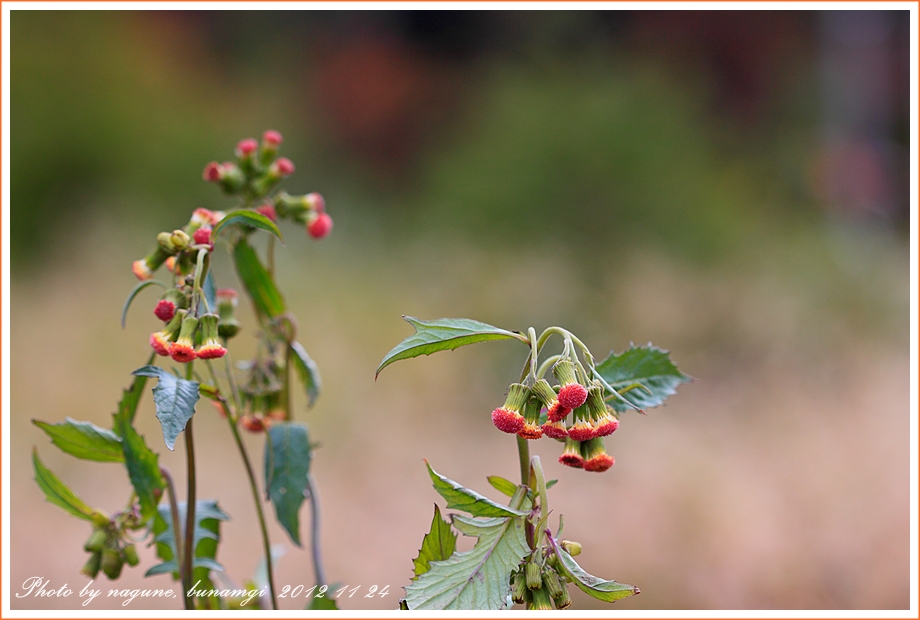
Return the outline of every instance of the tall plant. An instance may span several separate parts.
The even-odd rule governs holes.
[[[640,412],[663,403],[687,377],[670,360],[668,353],[651,345],[631,348],[618,355],[612,353],[599,364],[581,339],[562,327],[548,327],[538,337],[533,327],[521,334],[469,319],[442,319],[428,322],[405,316],[416,332],[392,349],[379,364],[377,374],[396,361],[485,341],[517,340],[529,348],[519,381],[509,385],[504,404],[491,412],[491,421],[498,430],[515,435],[520,469],[520,484],[499,476],[489,476],[488,483],[511,499],[504,506],[436,472],[426,460],[426,465],[435,489],[445,500],[447,509],[459,510],[446,520],[436,504],[431,526],[414,561],[414,575],[399,606],[406,610],[500,610],[520,604],[531,610],[565,609],[571,605],[569,583],[595,598],[609,603],[639,593],[638,587],[596,577],[583,570],[573,558],[581,552],[581,544],[562,539],[563,519],[560,512],[555,532],[551,526],[548,490],[556,481],[547,480],[539,457],[530,455],[529,442],[546,437],[563,445],[558,463],[589,472],[605,472],[614,465],[614,458],[606,452],[605,439],[618,430],[620,414],[631,409]],[[478,539],[471,551],[456,551],[457,532]],[[547,344],[555,336],[562,348],[548,355]]]
[[[281,240],[280,219],[303,225],[311,238],[322,239],[331,232],[332,222],[320,193],[293,196],[275,188],[295,170],[291,160],[277,155],[283,138],[277,131],[265,131],[260,141],[245,138],[236,145],[234,161],[208,163],[202,176],[235,201],[226,213],[196,208],[185,226],[157,234],[154,250],[131,266],[139,281],[124,304],[122,323],[133,300],[146,288],[161,290],[152,313],[162,325],[149,336],[152,352],[146,364],[134,371],[134,380],[124,392],[109,428],[68,418],[57,424],[33,420],[61,450],[80,459],[122,463],[134,489],[124,508],[113,513],[87,505],[32,452],[36,481],[48,500],[92,526],[84,550],[90,555],[81,572],[94,579],[100,571],[111,580],[119,578],[124,565],[138,565],[136,542],[150,539],[161,562],[147,570],[146,576],[168,573],[181,583],[185,608],[219,609],[234,606],[267,606],[276,610],[278,597],[263,502],[263,493],[273,505],[276,518],[296,545],[302,546],[299,510],[307,499],[313,512],[311,546],[316,584],[326,583],[319,548],[316,485],[310,472],[311,444],[307,424],[293,421],[292,394],[298,380],[305,390],[311,408],[321,391],[319,369],[297,339],[297,323],[274,279],[275,239]],[[215,499],[199,500],[193,421],[200,398],[210,400],[227,421],[229,434],[244,464],[261,533],[265,568],[264,585],[251,582],[238,588],[217,588],[211,577],[224,568],[216,561],[221,522],[229,518]],[[159,464],[159,457],[135,428],[136,410],[150,378],[158,380],[152,395],[166,448],[173,450],[180,435],[185,439],[187,498],[180,502],[171,472]],[[228,344],[243,328],[235,314],[239,294],[232,288],[221,288],[210,266],[218,247],[228,250],[243,292],[255,309],[257,346],[254,358],[233,365]],[[260,491],[256,469],[241,437],[240,429],[265,437],[263,487]],[[264,259],[256,251],[254,237],[268,234]],[[310,605],[336,608],[330,598],[315,597]],[[163,280],[154,277],[162,269]]]

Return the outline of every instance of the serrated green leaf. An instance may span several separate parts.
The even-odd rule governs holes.
[[[258,316],[273,318],[285,313],[285,303],[270,274],[260,261],[255,251],[245,239],[240,239],[236,245],[233,252],[234,263],[240,280],[252,301]]]
[[[161,424],[166,445],[170,450],[174,450],[175,441],[195,412],[195,406],[199,398],[199,391],[197,382],[180,379],[159,367],[148,365],[133,371],[132,375],[141,376],[158,378],[158,385],[153,388],[153,394],[157,417]]]
[[[321,597],[312,596],[310,604],[305,609],[312,610],[319,610],[323,611],[328,610],[339,610],[336,601],[331,596],[325,595]]]
[[[293,353],[292,359],[297,373],[305,387],[308,399],[308,409],[313,406],[321,390],[322,383],[318,367],[299,342],[294,341],[289,344]]]
[[[661,405],[670,395],[675,394],[677,385],[693,380],[683,373],[671,362],[668,352],[650,344],[644,347],[633,346],[617,356],[612,351],[609,356],[596,366],[596,370],[610,386],[619,392],[631,384],[638,383],[648,389],[632,389],[625,396],[630,402],[643,409]],[[630,407],[619,399],[615,399],[610,404],[619,412],[626,411]]]
[[[378,376],[382,369],[396,361],[434,353],[443,350],[452,350],[465,345],[494,340],[515,339],[527,342],[527,338],[519,333],[509,331],[470,319],[454,319],[446,318],[430,321],[419,320],[413,317],[402,317],[414,327],[415,333],[401,342],[386,355],[378,367],[375,376]]]
[[[216,561],[216,552],[220,537],[220,522],[230,520],[214,500],[200,500],[196,502],[194,539],[195,553],[193,560],[193,583],[200,581],[200,585],[195,589],[202,590],[214,590],[214,585],[210,578],[210,571],[224,571],[222,565]],[[172,517],[169,505],[163,505],[156,511],[152,529],[157,555],[164,561],[148,570],[145,576],[167,573],[173,573],[173,578],[178,579],[179,566],[176,559],[175,538],[172,528]],[[183,531],[186,518],[186,503],[180,502],[178,506],[178,519]]]
[[[227,227],[233,225],[242,225],[260,229],[267,231],[274,235],[283,242],[282,235],[276,224],[267,217],[255,211],[244,209],[240,209],[229,213],[213,228],[211,237],[213,241]]]
[[[309,482],[309,471],[311,459],[311,449],[307,427],[298,423],[280,423],[271,425],[267,433],[265,456],[265,465],[266,487],[269,497],[274,505],[277,519],[288,533],[295,544],[301,546],[299,531],[299,510],[305,498]]]
[[[166,285],[157,280],[148,280],[138,283],[129,294],[123,306],[123,309],[121,317],[121,325],[124,330],[126,324],[126,319],[129,308],[135,297],[140,291],[152,285],[157,285],[165,289]]]
[[[525,516],[529,513],[498,504],[470,489],[466,488],[451,480],[439,474],[430,466],[426,459],[425,463],[436,490],[447,502],[447,507],[465,511],[475,516],[484,517],[498,517]]]
[[[487,479],[491,486],[500,492],[510,497],[513,497],[518,487],[512,482],[500,476],[489,476]]]
[[[605,602],[611,602],[640,593],[639,588],[631,585],[619,583],[612,580],[603,580],[584,571],[577,563],[551,536],[546,536],[559,560],[558,566],[563,574],[581,590],[592,597]]]
[[[44,466],[37,454],[37,450],[33,449],[33,465],[35,473],[35,480],[49,502],[58,506],[75,517],[92,522],[99,512],[91,508],[80,499],[52,472]]]
[[[33,424],[41,428],[62,451],[78,458],[100,462],[122,462],[124,458],[120,439],[115,433],[89,422],[76,421],[68,417],[63,422],[52,424],[37,420],[32,420]]]
[[[160,493],[166,486],[158,464],[159,455],[153,452],[147,445],[143,437],[138,434],[125,413],[120,412],[113,415],[113,424],[114,430],[120,437],[120,445],[130,480],[139,500],[141,517],[145,521],[153,516],[156,510]]]
[[[505,607],[509,599],[511,573],[515,571],[523,558],[531,552],[527,544],[523,518],[511,517],[478,519],[453,515],[454,526],[466,535],[479,538],[473,549],[467,552],[454,552],[447,560],[430,562],[430,569],[405,588],[406,594],[405,600],[410,610],[497,610]]]
[[[429,570],[431,561],[439,561],[448,559],[455,552],[457,535],[451,529],[449,523],[442,518],[439,508],[435,503],[434,514],[429,532],[425,535],[417,558],[413,559],[416,578]]]

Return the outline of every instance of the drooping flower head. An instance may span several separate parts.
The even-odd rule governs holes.
[[[218,323],[220,318],[217,314],[209,313],[200,316],[199,327],[201,330],[201,339],[202,343],[196,351],[196,357],[204,359],[213,359],[223,357],[227,351],[221,344],[219,340],[218,329]]]
[[[584,460],[583,467],[586,471],[597,472],[602,472],[607,470],[615,463],[615,459],[605,452],[604,439],[600,437],[597,437],[581,444],[581,450]]]
[[[182,309],[178,309],[170,320],[161,331],[152,333],[149,340],[150,345],[158,355],[165,356],[169,356],[169,348],[179,332],[181,327],[182,321],[186,314],[186,310]]]
[[[192,361],[197,357],[194,346],[194,338],[197,330],[199,319],[193,316],[186,314],[183,318],[178,338],[169,345],[169,354],[172,359],[181,363],[186,363]]]
[[[543,431],[539,423],[541,404],[538,398],[531,395],[526,402],[523,413],[525,420],[525,424],[523,428],[516,433],[519,437],[530,440],[536,440],[542,437]]]
[[[144,258],[136,261],[132,265],[132,271],[137,278],[142,281],[152,279],[154,272],[173,254],[164,248],[158,243],[156,248]]]
[[[523,409],[531,393],[530,389],[519,383],[514,383],[509,387],[509,391],[504,405],[494,410],[491,415],[493,423],[498,429],[504,432],[515,434],[522,430],[527,422],[522,414]]]
[[[534,394],[539,398],[543,405],[547,410],[547,418],[549,422],[557,422],[562,420],[569,414],[571,410],[564,407],[558,400],[557,394],[545,379],[541,379],[535,383],[533,390]]]
[[[565,445],[563,453],[559,456],[559,462],[564,465],[575,468],[584,468],[584,459],[581,453],[579,442],[570,437],[565,439]]]
[[[571,360],[563,359],[554,364],[552,370],[553,374],[559,382],[560,386],[558,392],[558,400],[562,407],[572,410],[584,404],[587,397],[587,388],[577,381],[575,365]]]

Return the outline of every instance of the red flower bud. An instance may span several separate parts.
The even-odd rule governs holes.
[[[239,141],[236,147],[236,153],[238,157],[243,158],[249,157],[258,147],[257,140],[250,138]]]
[[[309,235],[315,239],[322,239],[329,235],[333,226],[332,218],[328,214],[324,213],[318,213],[307,225],[307,231]]]
[[[276,160],[273,166],[277,171],[278,174],[282,176],[290,176],[295,171],[294,164],[288,159],[283,157]]]
[[[273,222],[277,222],[277,213],[274,205],[268,204],[263,204],[255,209],[256,212],[268,218]]]
[[[202,316],[199,323],[202,336],[202,344],[196,351],[197,358],[212,359],[223,357],[227,351],[219,342],[218,328],[219,316],[216,314],[210,313]]]
[[[193,316],[187,315],[183,318],[179,335],[176,341],[170,344],[169,349],[169,354],[172,359],[181,363],[186,363],[194,360],[197,356],[194,347],[194,336],[198,326],[198,319]]]
[[[571,360],[565,359],[554,364],[552,371],[554,375],[559,381],[561,386],[558,391],[558,401],[564,408],[571,409],[575,409],[584,404],[588,394],[587,388],[579,383],[576,376],[574,363]]]
[[[213,245],[211,238],[212,228],[205,226],[200,228],[193,233],[193,239],[195,244],[207,246],[209,250],[213,250]]]
[[[220,164],[216,162],[210,162],[205,166],[203,173],[203,179],[209,182],[217,182],[223,177],[223,170]]]
[[[175,314],[176,306],[172,301],[165,299],[159,300],[153,313],[162,321],[167,322],[171,320]]]
[[[283,140],[281,134],[274,130],[266,130],[262,135],[262,139],[264,143],[273,147],[277,147],[281,144]]]
[[[263,421],[259,418],[251,414],[245,414],[239,418],[239,425],[249,432],[256,433],[261,432],[265,429]]]
[[[322,213],[325,212],[325,202],[323,196],[316,192],[305,195],[304,199],[308,207],[318,213]]]
[[[581,451],[584,458],[583,468],[587,471],[598,472],[602,472],[607,470],[615,463],[615,459],[605,452],[604,442],[602,438],[596,438],[581,445]]]

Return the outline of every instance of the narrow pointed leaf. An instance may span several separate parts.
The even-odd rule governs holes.
[[[224,571],[223,566],[215,560],[220,537],[220,522],[230,520],[215,500],[200,500],[196,502],[194,543],[195,547],[195,556],[193,560],[193,583],[200,581],[200,585],[195,589],[202,590],[215,589],[210,576],[211,571]],[[175,538],[172,529],[172,518],[169,505],[163,505],[156,511],[152,529],[157,556],[164,561],[148,570],[145,576],[167,573],[171,573],[178,580],[178,564],[176,559]],[[186,518],[186,503],[180,502],[178,506],[178,519],[183,529]]]
[[[34,424],[43,430],[51,439],[53,444],[57,446],[64,452],[81,459],[102,462],[124,462],[124,455],[119,437],[110,430],[102,428],[90,422],[75,421],[67,416],[63,422],[52,424],[37,420],[32,420]]]
[[[449,523],[442,518],[439,507],[435,504],[432,522],[429,532],[424,538],[417,558],[413,559],[416,578],[429,570],[431,561],[447,560],[455,551],[457,535],[452,531]]]
[[[293,354],[292,358],[294,366],[297,371],[298,375],[305,387],[308,399],[308,409],[314,405],[322,386],[322,382],[317,365],[307,353],[300,343],[294,341],[289,344]]]
[[[500,492],[510,497],[513,497],[518,487],[512,482],[500,476],[489,476],[487,479],[491,486]]]
[[[126,319],[129,308],[135,297],[140,291],[152,285],[157,285],[165,289],[166,287],[163,283],[157,280],[147,280],[137,284],[129,294],[123,306],[121,318],[121,325],[124,330],[126,323]]]
[[[661,405],[668,397],[676,392],[676,388],[679,384],[691,381],[690,377],[681,372],[670,360],[668,352],[650,344],[644,347],[631,347],[617,356],[612,351],[609,356],[596,366],[596,370],[610,386],[619,392],[636,383],[644,387],[630,390],[625,396],[630,402],[643,409]],[[615,399],[610,403],[618,412],[626,411],[630,407],[620,399]]]
[[[35,449],[33,449],[33,465],[35,473],[35,480],[49,502],[56,505],[77,518],[92,521],[101,513],[91,508],[80,499],[52,472],[41,462]]]
[[[213,228],[211,237],[213,241],[227,227],[233,225],[242,225],[267,231],[274,235],[283,242],[282,235],[276,224],[267,217],[255,211],[244,209],[240,209],[229,213]]]
[[[454,552],[447,560],[430,562],[430,569],[405,588],[406,592],[405,600],[410,610],[495,610],[504,608],[508,602],[510,590],[510,577],[522,560],[530,551],[526,541],[524,519],[515,517],[476,519],[454,515],[453,523],[463,534],[479,538],[473,549],[467,552]]]
[[[513,509],[499,504],[439,474],[425,461],[430,476],[434,484],[435,490],[448,502],[447,507],[465,511],[475,516],[484,517],[498,517],[527,516],[527,512]]]
[[[195,412],[195,406],[199,397],[198,383],[178,378],[159,367],[148,365],[134,371],[134,375],[158,378],[159,382],[157,386],[153,388],[153,394],[157,417],[161,424],[166,445],[170,450],[174,450],[175,441]]]
[[[592,597],[605,602],[611,602],[640,593],[639,588],[631,585],[619,583],[612,580],[603,580],[584,571],[577,563],[551,536],[547,536],[559,560],[558,566],[563,574],[581,590]]]
[[[158,462],[159,455],[153,452],[147,445],[143,437],[138,434],[127,415],[120,412],[113,415],[113,424],[114,430],[120,437],[120,444],[129,478],[138,497],[142,519],[147,520],[155,514],[160,495],[166,484],[161,474]]]
[[[267,434],[265,457],[266,487],[269,497],[274,505],[277,519],[288,533],[295,544],[301,546],[299,523],[299,510],[306,497],[305,493],[309,483],[309,471],[311,459],[311,449],[307,427],[297,423],[282,423],[272,425]]]
[[[248,243],[246,239],[240,239],[234,249],[233,256],[235,265],[239,278],[252,301],[257,313],[263,317],[273,318],[285,313],[285,303],[270,274],[260,261],[254,249]]]
[[[388,353],[377,368],[376,375],[379,375],[383,368],[396,361],[434,353],[443,350],[452,350],[465,345],[494,340],[515,339],[527,342],[527,338],[519,333],[509,331],[470,319],[454,319],[446,318],[430,321],[419,320],[413,317],[406,316],[402,317],[416,329],[415,333],[401,342]]]

